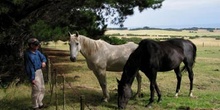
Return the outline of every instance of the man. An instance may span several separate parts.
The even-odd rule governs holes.
[[[29,48],[25,51],[24,55],[25,61],[25,69],[30,81],[32,85],[32,91],[31,95],[32,101],[32,106],[34,110],[37,110],[46,107],[43,103],[42,101],[44,97],[45,91],[45,89],[43,75],[41,68],[42,68],[46,66],[46,59],[44,55],[38,50],[40,45],[40,42],[35,38],[31,38],[28,40],[28,44]]]

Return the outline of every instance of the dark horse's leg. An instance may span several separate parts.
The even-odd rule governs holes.
[[[186,66],[187,72],[188,70],[188,75],[190,82],[190,89],[189,96],[192,97],[193,97],[193,92],[192,94],[193,88],[193,84],[194,74],[192,69],[192,65],[188,66],[190,65]]]
[[[158,102],[162,101],[161,100],[161,93],[158,87],[157,82],[155,82],[155,87],[158,97],[157,103]]]
[[[182,76],[179,66],[178,67],[174,69],[175,73],[176,73],[177,81],[176,92],[175,96],[178,97],[179,92],[181,84]]]
[[[150,97],[149,102],[146,106],[147,107],[151,107],[151,106],[154,101],[154,95],[155,91],[154,90],[155,88],[158,95],[158,102],[160,102],[161,98],[160,90],[159,90],[156,80],[157,75],[157,71],[153,70],[155,71],[149,72],[149,74],[145,73],[145,75],[149,78],[150,82],[150,91],[151,93]]]
[[[193,67],[193,62],[190,62],[186,60],[188,59],[184,60],[185,67],[188,72],[188,76],[190,81],[190,89],[189,96],[192,97],[193,97],[192,90],[193,92],[193,84],[194,74],[192,69]]]

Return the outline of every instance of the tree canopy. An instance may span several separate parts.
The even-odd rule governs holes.
[[[12,36],[16,37],[20,36],[35,36],[39,37],[43,40],[50,39],[48,40],[54,39],[50,36],[58,36],[65,36],[60,34],[67,33],[67,31],[74,31],[76,30],[92,38],[97,39],[102,35],[103,35],[105,31],[107,26],[106,22],[110,22],[113,24],[119,25],[123,27],[123,23],[126,19],[126,16],[134,14],[134,8],[138,7],[139,11],[143,11],[144,9],[151,8],[155,9],[161,7],[163,0],[33,0],[1,0],[0,5],[0,21],[1,19],[0,27],[1,37],[0,39],[4,39],[7,36],[9,40]]]
[[[53,40],[55,41],[60,40],[68,40],[68,31],[72,32],[77,31],[82,34],[94,39],[98,39],[103,36],[107,28],[107,22],[118,25],[123,27],[123,23],[128,15],[134,15],[134,8],[137,6],[140,12],[144,10],[149,8],[156,9],[161,7],[163,0],[1,0],[0,3],[0,50],[1,48],[0,60],[1,64],[8,64],[6,60],[9,62],[14,61],[18,61],[13,59],[9,60],[12,55],[16,59],[22,55],[23,50],[25,43],[29,37],[36,37],[40,40],[46,41]],[[0,71],[3,71],[0,64]],[[17,62],[21,63],[20,61]]]

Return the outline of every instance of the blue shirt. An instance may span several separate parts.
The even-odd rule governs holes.
[[[34,80],[35,78],[35,74],[36,70],[41,69],[42,67],[42,62],[43,62],[47,63],[45,62],[47,61],[45,56],[38,50],[34,51],[36,52],[29,51],[31,50],[26,50],[24,55],[25,61],[25,69],[27,74],[28,74],[30,81]]]

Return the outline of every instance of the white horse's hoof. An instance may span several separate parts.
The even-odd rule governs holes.
[[[104,102],[108,102],[108,98],[103,98],[102,101]]]

